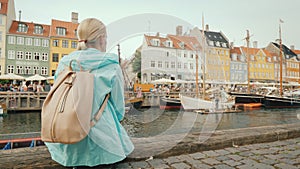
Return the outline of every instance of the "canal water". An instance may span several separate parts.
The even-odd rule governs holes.
[[[242,112],[238,113],[216,114],[200,114],[193,112],[189,112],[181,110],[175,110],[171,111],[167,110],[161,110],[158,108],[147,108],[149,109],[133,110],[127,113],[122,123],[124,127],[128,132],[131,137],[148,137],[157,135],[187,133],[191,131],[208,131],[228,129],[244,128],[249,127],[266,126],[282,124],[300,123],[300,109],[271,109],[273,110],[262,109]],[[17,135],[18,137],[24,133],[36,135],[39,135],[41,124],[41,117],[40,112],[28,112],[24,113],[12,113],[0,118],[0,140],[5,138],[9,135]]]

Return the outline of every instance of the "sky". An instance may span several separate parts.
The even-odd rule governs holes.
[[[288,46],[294,45],[296,49],[300,49],[300,25],[299,21],[300,13],[299,11],[300,1],[296,0],[197,0],[153,0],[149,1],[141,0],[87,0],[83,1],[75,0],[53,0],[49,1],[29,0],[15,0],[16,19],[19,19],[19,12],[21,9],[21,20],[24,21],[51,25],[51,19],[67,21],[71,21],[71,13],[76,11],[79,15],[79,22],[90,17],[97,18],[107,25],[108,33],[108,47],[110,52],[116,52],[116,44],[120,44],[121,48],[121,57],[129,59],[137,48],[142,45],[143,39],[143,34],[153,34],[159,31],[162,35],[169,34],[176,34],[176,25],[182,25],[184,32],[195,27],[202,29],[202,22],[204,19],[204,25],[208,24],[211,31],[222,32],[234,46],[246,46],[246,42],[244,39],[246,35],[246,30],[250,30],[250,47],[253,41],[258,41],[258,47],[261,48],[265,47],[271,42],[279,38],[279,25],[281,25],[283,43]],[[280,18],[284,23],[279,23]]]

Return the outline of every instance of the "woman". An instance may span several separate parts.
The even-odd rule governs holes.
[[[68,66],[70,61],[74,59],[78,60],[83,70],[89,70],[95,75],[94,84],[94,99],[92,117],[96,114],[106,94],[110,93],[111,95],[100,120],[91,129],[87,137],[78,143],[72,144],[46,143],[52,158],[52,159],[65,166],[94,166],[104,164],[111,164],[122,160],[133,151],[134,147],[130,139],[125,130],[120,123],[124,115],[125,110],[124,99],[123,78],[121,69],[119,65],[118,55],[106,53],[106,29],[104,24],[99,20],[92,18],[88,18],[81,22],[78,27],[78,37],[79,41],[77,50],[62,58],[54,77],[56,78],[59,73],[67,66]],[[72,65],[73,70],[80,70],[78,64],[73,62]]]

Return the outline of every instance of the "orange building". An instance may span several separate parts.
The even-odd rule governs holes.
[[[53,76],[58,66],[58,64],[60,60],[63,56],[68,54],[73,51],[76,50],[78,41],[77,38],[77,28],[79,24],[78,23],[78,14],[73,12],[72,15],[72,20],[71,22],[63,21],[52,19],[51,23],[50,40],[50,75]]]

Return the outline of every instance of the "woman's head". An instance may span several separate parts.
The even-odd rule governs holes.
[[[104,24],[99,20],[94,18],[90,18],[83,20],[79,25],[77,31],[77,35],[79,40],[77,48],[79,50],[83,50],[87,48],[92,47],[96,48],[104,52],[106,51],[106,28]]]

